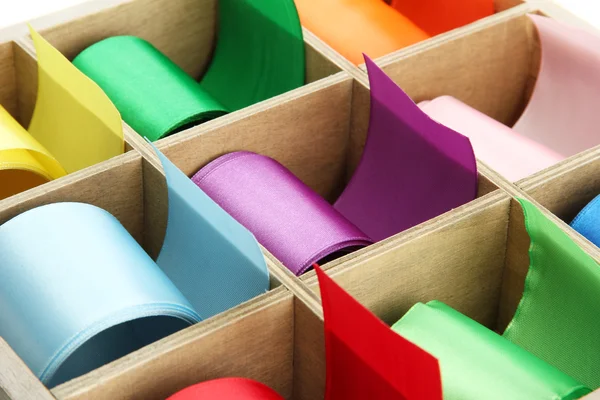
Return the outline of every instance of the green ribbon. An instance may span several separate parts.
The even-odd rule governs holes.
[[[399,321],[391,328],[439,359],[442,378],[444,400],[506,400],[530,399],[566,400],[577,399],[591,391],[584,385],[506,339],[439,301],[433,301],[426,304],[418,303]]]
[[[555,224],[542,214],[540,210],[526,200],[519,199],[525,214],[525,224],[531,240],[529,252],[530,266],[526,279],[524,293],[513,319],[504,333],[504,337],[591,388],[596,389],[600,387],[600,266],[583,250],[578,246]]]
[[[440,360],[445,399],[473,399],[477,398],[496,399],[574,399],[600,387],[600,266],[563,231],[528,200],[518,199],[524,211],[526,229],[530,237],[530,266],[526,277],[523,295],[512,320],[501,337],[440,302],[431,302],[426,305],[418,304],[393,326],[394,330],[436,356]]]
[[[113,102],[126,122],[141,135],[155,141],[190,125],[200,123],[240,109],[304,85],[305,67],[304,44],[300,22],[293,0],[219,0],[219,27],[216,50],[208,70],[199,83],[186,74],[183,70],[148,42],[134,36],[119,36],[106,39],[87,48],[73,60],[73,64],[98,84]]]

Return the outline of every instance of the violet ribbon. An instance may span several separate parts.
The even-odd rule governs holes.
[[[218,204],[255,235],[258,241],[296,275],[300,275],[315,263],[386,238],[473,200],[477,194],[477,173],[475,156],[468,138],[432,120],[379,68],[365,55],[371,86],[371,115],[366,145],[360,162],[346,189],[333,206],[327,202],[282,165],[268,157],[248,152],[234,152],[218,158],[197,172],[192,180]]]

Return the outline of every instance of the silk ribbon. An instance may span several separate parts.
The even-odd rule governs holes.
[[[375,399],[398,400],[442,400],[442,387],[438,362],[433,356],[403,337],[395,333],[384,323],[347,293],[316,265],[315,268],[319,281],[323,308],[327,374],[325,400],[350,400]]]
[[[542,16],[529,15],[537,29],[541,46],[541,65],[532,95],[526,108],[520,118],[511,129],[484,115],[455,99],[445,96],[421,104],[422,109],[435,120],[467,136],[472,140],[476,155],[483,161],[512,181],[517,181],[573,155],[600,144],[600,137],[595,133],[600,122],[600,116],[590,107],[600,96],[600,37]]]
[[[242,378],[222,378],[204,382],[194,385],[182,390],[171,396],[166,400],[283,400],[283,398],[273,390],[261,383],[250,379]]]
[[[61,203],[42,206],[23,213],[0,227],[0,334],[44,383],[53,386],[87,372],[191,324],[212,316],[267,291],[269,287],[269,276],[263,255],[253,236],[204,194],[180,171],[157,151],[162,161],[167,178],[169,204],[167,230],[162,249],[155,263],[111,214],[94,206],[80,203]]]
[[[430,37],[470,23],[494,13],[494,2],[490,0],[465,0],[449,2],[444,0],[414,0],[392,1],[391,6],[382,0],[296,0],[302,24],[347,59],[357,65],[363,61],[362,54],[366,53],[375,59],[392,52],[427,39]]]
[[[580,211],[576,217],[571,223],[571,227],[577,231],[597,246],[600,246],[600,196],[596,196],[593,200]]]
[[[367,57],[371,87],[371,113],[368,137],[360,163],[345,190],[332,207],[278,162],[267,157],[247,152],[236,152],[221,156],[197,172],[192,180],[222,207],[257,236],[258,240],[293,272],[299,276],[314,263],[341,251],[346,252],[386,238],[470,201],[477,196],[477,179],[476,164],[472,148],[467,138],[431,120]]]
[[[442,378],[444,400],[507,399],[542,399],[575,400],[592,391],[579,382],[492,331],[441,302],[431,301],[426,304],[418,303],[410,309],[406,315],[392,326],[393,330],[439,359]]]
[[[525,215],[525,226],[530,236],[530,268],[526,278],[523,297],[509,326],[502,337],[438,301],[416,305],[391,328],[399,334],[390,336],[391,330],[341,288],[316,265],[324,313],[327,366],[326,400],[375,398],[396,399],[442,399],[442,392],[445,399],[533,399],[576,399],[599,387],[598,375],[599,365],[597,356],[600,344],[596,334],[599,328],[596,317],[600,308],[600,267],[557,226],[532,204],[525,200],[519,199]]]
[[[151,44],[140,38],[129,36],[110,37],[87,48],[74,59],[73,63],[103,89],[114,103],[126,122],[141,135],[155,141],[190,125],[199,123],[245,107],[296,88],[304,83],[305,68],[303,35],[293,0],[219,0],[219,27],[217,44],[210,66],[198,83]]]
[[[25,130],[5,109],[0,106],[0,200],[38,185],[92,165],[123,153],[124,145],[120,116],[101,89],[85,76],[34,30],[30,28],[38,59],[38,95],[29,131]]]
[[[530,267],[526,278],[523,296],[512,320],[503,334],[509,340],[594,390],[600,387],[600,361],[595,355],[600,354],[600,338],[597,333],[600,329],[600,322],[597,317],[600,312],[600,266],[556,225],[530,202],[520,199],[525,215],[525,224],[531,240],[529,251]]]

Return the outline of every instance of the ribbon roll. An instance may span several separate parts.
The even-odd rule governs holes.
[[[398,400],[442,400],[442,385],[438,361],[430,354],[394,332],[384,323],[347,293],[316,265],[315,269],[318,277],[323,307],[326,356],[326,400],[352,400],[375,399]]]
[[[240,378],[222,378],[197,384],[184,389],[168,398],[167,400],[283,400],[283,398],[272,389],[261,383],[250,379]]]
[[[566,158],[600,144],[596,129],[600,122],[600,116],[589,107],[600,95],[600,37],[545,17],[530,15],[539,35],[541,46],[541,65],[532,96],[522,115],[511,130],[454,99],[446,96],[421,104],[422,109],[435,120],[471,138],[477,156],[511,181],[516,181],[548,167]]]
[[[347,59],[356,65],[363,61],[362,54],[365,53],[374,58],[380,57],[428,38],[475,21],[494,13],[494,4],[492,0],[466,0],[449,2],[444,0],[412,0],[392,1],[391,6],[380,0],[296,0],[302,24]]]
[[[337,252],[351,250],[386,238],[461,205],[475,198],[477,191],[476,163],[471,146],[467,138],[431,120],[379,69],[367,58],[371,87],[371,117],[368,136],[361,162],[346,189],[333,206],[320,197],[280,164],[269,158],[249,152],[236,152],[219,157],[196,173],[192,180],[216,202],[257,236],[257,240],[298,276],[320,260],[328,259]]]
[[[167,178],[169,204],[167,229],[162,249],[155,263],[111,214],[94,206],[77,203],[62,203],[43,206],[23,213],[0,227],[0,334],[44,383],[53,386],[85,373],[189,325],[217,314],[265,292],[269,287],[269,276],[261,250],[252,235],[197,188],[188,178],[157,151],[162,161]]]
[[[480,324],[439,301],[431,301],[426,304],[418,303],[409,310],[392,328],[396,332],[431,354],[439,360],[441,370],[444,399],[448,400],[493,399],[550,399],[571,400],[577,399],[592,391],[581,383]]]
[[[201,319],[183,295],[113,216],[94,206],[76,203],[60,203],[40,207],[20,215],[0,227],[0,334],[44,383],[53,386],[92,370]]]
[[[571,223],[571,227],[577,231],[591,242],[600,247],[600,196],[597,196],[587,205],[582,209]]]
[[[600,144],[600,137],[597,132],[597,128],[600,123],[600,115],[589,106],[594,104],[600,96],[600,37],[578,28],[572,27],[552,19],[533,14],[529,16],[535,24],[539,36],[541,48],[541,65],[532,96],[524,112],[513,128],[517,132],[550,148],[566,158]]]
[[[100,85],[122,114],[124,120],[141,135],[155,141],[190,125],[200,123],[253,104],[296,88],[304,84],[304,45],[301,27],[293,0],[220,0],[219,5],[219,28],[217,45],[209,68],[199,82],[195,80],[152,45],[140,38],[125,36],[108,38],[87,48],[74,59],[73,63],[84,73]]]
[[[89,79],[80,72],[34,30],[30,28],[38,58],[38,95],[29,131],[25,130],[5,109],[0,106],[0,200],[10,196],[123,153],[124,145],[120,116],[103,92]]]
[[[520,180],[557,163],[561,161],[564,157],[539,143],[517,133],[508,127],[450,96],[443,96],[430,101],[419,103],[419,107],[432,118],[438,122],[461,133],[469,138],[473,146],[476,156],[492,168],[513,182]]]
[[[600,352],[600,321],[597,317],[600,313],[600,266],[556,225],[551,221],[536,207],[528,201],[519,199],[525,215],[525,226],[532,242],[529,249],[530,266],[525,281],[523,296],[513,318],[503,334],[507,339],[594,390],[600,388],[600,360],[597,356]]]
[[[363,53],[368,54],[372,57],[377,58],[399,49],[427,39],[428,35],[407,18],[380,0],[295,0],[302,24],[352,63],[356,65],[363,63]]]
[[[239,222],[255,234],[259,242],[276,255],[281,262],[297,275],[301,274],[312,265],[331,254],[369,245],[372,241],[321,197],[275,160],[250,152],[234,152],[221,157],[210,163],[192,177],[192,181],[235,218]],[[282,224],[293,229],[281,229]]]
[[[449,2],[445,0],[391,0],[390,5],[412,21],[430,36],[434,36],[455,29],[491,15],[495,13],[495,2],[492,0],[465,0]]]

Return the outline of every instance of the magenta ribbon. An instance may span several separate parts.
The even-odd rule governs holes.
[[[315,263],[386,238],[473,200],[477,194],[477,173],[475,156],[468,138],[432,120],[388,77],[369,58],[365,56],[371,85],[371,115],[366,145],[360,162],[346,189],[333,206],[326,201],[279,163],[268,157],[245,151],[230,153],[218,158],[200,170],[192,179],[203,190],[217,203],[256,236],[257,240],[295,274],[300,275]]]

